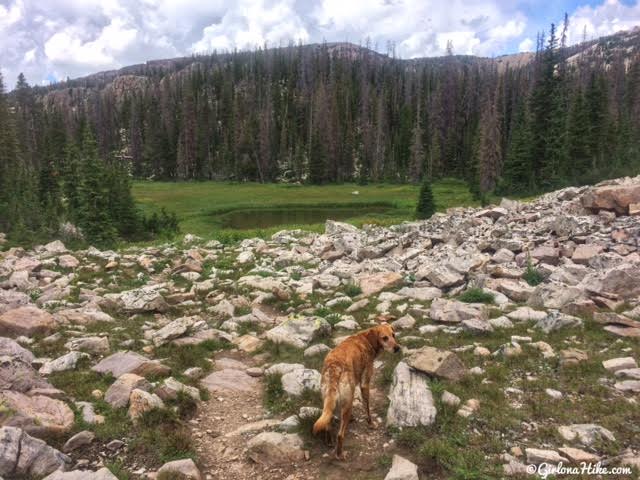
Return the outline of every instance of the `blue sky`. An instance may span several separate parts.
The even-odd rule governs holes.
[[[570,15],[569,43],[580,42],[586,26],[588,39],[640,26],[640,0],[442,0],[45,0],[0,0],[0,68],[8,86],[12,87],[19,72],[24,72],[31,84],[46,84],[55,79],[71,78],[154,59],[233,49],[249,49],[264,45],[275,46],[294,42],[349,41],[363,44],[368,38],[372,47],[384,53],[388,44],[393,44],[397,55],[406,58],[443,55],[448,41],[453,42],[454,53],[492,56],[534,49],[537,31],[547,30],[551,22],[561,23],[565,11]]]

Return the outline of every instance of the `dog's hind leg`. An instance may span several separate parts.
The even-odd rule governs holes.
[[[347,459],[343,451],[343,444],[349,422],[351,417],[354,394],[354,388],[350,388],[348,395],[349,395],[342,404],[340,420],[340,425],[337,438],[336,454],[336,458],[340,460]]]
[[[363,405],[365,409],[368,424],[372,426],[372,419],[370,411],[370,384],[372,373],[372,368],[367,368],[364,373],[360,386],[361,393]]]

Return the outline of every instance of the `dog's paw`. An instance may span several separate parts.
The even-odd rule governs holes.
[[[343,451],[341,454],[335,453],[335,459],[341,461],[345,461],[347,460],[347,456],[346,452]]]

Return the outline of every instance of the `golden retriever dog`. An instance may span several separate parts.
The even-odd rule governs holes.
[[[369,404],[370,382],[372,377],[374,360],[381,351],[397,352],[401,349],[396,341],[394,329],[388,324],[382,324],[349,337],[328,353],[324,361],[321,380],[321,389],[323,400],[323,409],[322,414],[313,426],[314,435],[323,431],[329,434],[330,427],[334,411],[338,406],[340,414],[340,423],[336,446],[336,458],[344,460],[343,444],[345,435],[352,411],[355,389],[359,385],[368,423],[371,427],[372,423]]]

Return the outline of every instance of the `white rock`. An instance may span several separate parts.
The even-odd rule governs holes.
[[[431,425],[436,419],[436,409],[432,394],[425,375],[412,369],[405,362],[400,362],[395,368],[389,394],[390,403],[387,413],[386,424],[401,427],[408,426]]]
[[[394,454],[391,468],[383,480],[419,480],[417,465],[402,457],[396,454]]]

